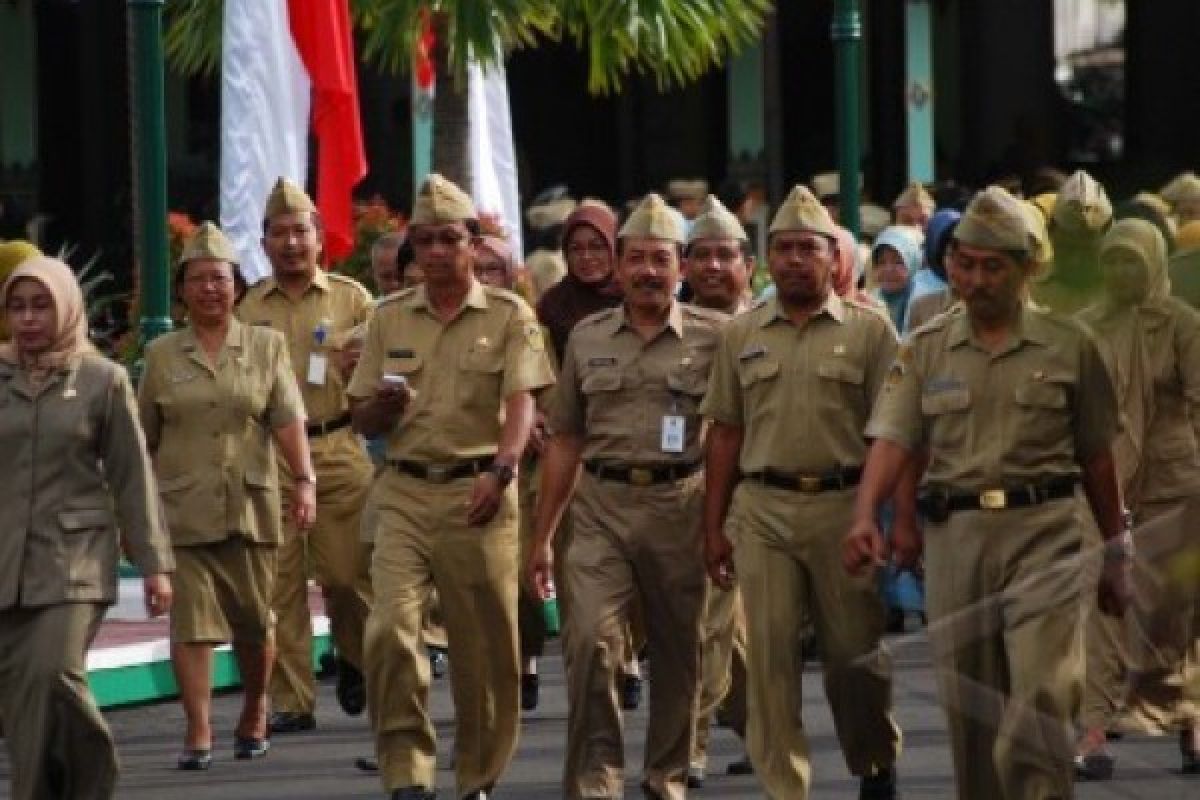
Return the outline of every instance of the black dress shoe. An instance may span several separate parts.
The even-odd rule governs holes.
[[[350,716],[358,716],[365,710],[366,702],[365,682],[361,671],[345,659],[339,658],[337,669],[337,681],[335,689],[335,694],[339,704],[345,713]]]
[[[487,800],[491,796],[489,790],[485,789],[480,789],[473,791],[464,796],[463,800]]]
[[[1115,767],[1115,757],[1106,751],[1098,750],[1084,755],[1076,755],[1074,764],[1075,776],[1077,782],[1084,782],[1107,781],[1112,779]]]
[[[897,799],[896,778],[894,769],[889,768],[880,770],[869,776],[865,776],[860,779],[860,787],[859,800],[893,800]]]
[[[315,730],[316,724],[314,715],[306,712],[298,712],[280,711],[271,713],[269,720],[269,729],[272,734],[284,734]]]
[[[364,756],[355,758],[354,763],[355,767],[361,771],[374,773],[379,771],[378,760],[372,756]]]
[[[234,745],[234,758],[240,760],[250,760],[265,757],[270,749],[270,741],[266,738],[247,737],[235,736]]]
[[[393,790],[389,796],[389,800],[436,800],[436,792],[429,790],[422,786],[411,786]]]
[[[440,679],[444,677],[448,670],[448,653],[446,649],[437,647],[430,647],[428,648],[432,677],[435,679]]]
[[[635,710],[639,708],[641,702],[643,690],[643,682],[639,675],[625,675],[623,678],[621,696],[621,707],[625,710]]]
[[[537,708],[539,701],[539,695],[540,683],[538,674],[523,674],[521,677],[520,700],[521,709],[525,711],[530,711]]]
[[[705,769],[701,767],[689,767],[687,774],[686,783],[688,789],[700,789],[704,787],[706,776]]]
[[[754,774],[754,767],[748,755],[744,755],[741,759],[729,763],[726,768],[726,774],[733,776],[741,776]]]
[[[204,771],[210,769],[212,762],[212,758],[211,749],[186,749],[178,756],[176,765],[178,770],[189,771]]]
[[[1182,758],[1182,773],[1192,775],[1200,774],[1200,752],[1192,747],[1192,731],[1189,729],[1184,729],[1180,735],[1180,747]]]

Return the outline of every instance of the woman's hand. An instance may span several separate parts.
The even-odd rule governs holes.
[[[308,479],[298,478],[295,482],[294,489],[290,501],[290,512],[293,523],[298,530],[305,533],[315,524],[316,510],[316,504],[315,483]]]

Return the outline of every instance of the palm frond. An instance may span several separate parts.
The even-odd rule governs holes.
[[[164,20],[164,48],[168,64],[179,74],[187,76],[199,75],[210,76],[217,74],[221,61],[224,0],[173,0],[165,5]]]

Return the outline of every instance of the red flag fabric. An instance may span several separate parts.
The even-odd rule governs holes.
[[[301,59],[308,71],[312,87],[312,126],[317,139],[318,153],[316,202],[324,224],[325,250],[329,261],[340,261],[353,250],[352,190],[366,174],[367,166],[363,142],[357,90],[354,47],[347,0],[288,0],[289,25]]]

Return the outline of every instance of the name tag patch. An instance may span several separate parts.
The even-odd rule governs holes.
[[[592,367],[596,367],[617,366],[617,359],[614,357],[590,357],[587,362],[587,366]]]
[[[415,357],[415,353],[412,349],[404,348],[399,349],[392,349],[387,351],[387,357],[396,359],[411,358]]]
[[[768,352],[767,348],[762,345],[754,345],[746,348],[738,357],[739,361],[748,361],[765,356]]]

